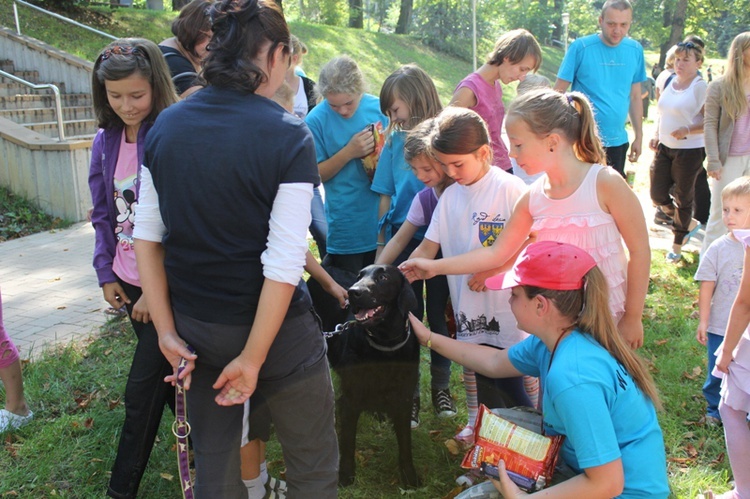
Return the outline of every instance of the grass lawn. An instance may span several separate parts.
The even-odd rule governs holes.
[[[133,334],[125,321],[106,324],[99,336],[43,354],[40,360],[24,366],[25,385],[30,404],[37,415],[35,421],[16,433],[2,435],[0,497],[101,497],[115,453],[124,410],[122,398],[129,362],[135,343]],[[665,409],[659,415],[665,437],[671,485],[676,498],[693,498],[697,492],[709,487],[716,491],[726,490],[730,473],[726,457],[722,429],[704,426],[701,421],[705,408],[701,390],[706,368],[706,351],[694,340],[696,287],[692,279],[696,267],[695,256],[688,254],[683,265],[665,265],[663,252],[655,251],[645,317],[646,341],[641,353],[649,362],[664,399]],[[396,442],[389,423],[380,423],[368,415],[361,417],[357,446],[357,478],[355,484],[340,491],[341,498],[388,498],[404,494],[416,498],[452,497],[458,492],[453,481],[460,473],[460,455],[453,455],[444,444],[460,427],[466,416],[464,409],[455,420],[438,420],[429,409],[429,354],[423,348],[421,386],[423,405],[421,426],[413,432],[415,463],[425,485],[422,489],[402,492],[398,483]],[[180,497],[176,480],[177,469],[173,450],[174,440],[169,428],[171,415],[167,410],[141,489],[142,497]],[[278,476],[283,467],[280,449],[272,438],[268,455],[272,473]],[[453,365],[452,390],[462,408],[464,402],[459,366]]]

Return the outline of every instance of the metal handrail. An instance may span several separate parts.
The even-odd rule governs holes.
[[[36,90],[45,89],[51,89],[55,96],[55,102],[56,116],[58,128],[58,135],[61,142],[65,141],[61,96],[59,88],[53,84],[34,84],[16,76],[1,70],[0,71],[0,76],[24,85]]]
[[[14,0],[13,7],[17,34],[21,35],[20,25],[18,13],[17,4],[21,4],[61,20],[90,31],[113,40],[117,40],[117,37],[105,32],[93,28],[58,14],[51,12],[22,0]]]

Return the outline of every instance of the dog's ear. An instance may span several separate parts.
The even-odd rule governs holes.
[[[398,300],[398,307],[400,312],[405,316],[410,312],[415,312],[417,308],[417,299],[411,285],[406,277],[399,271],[400,276],[402,280],[402,285]]]

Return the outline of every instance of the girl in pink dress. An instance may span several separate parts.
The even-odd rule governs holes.
[[[545,172],[517,202],[512,217],[493,245],[460,256],[438,260],[411,259],[400,266],[410,279],[427,278],[439,274],[465,274],[479,272],[469,284],[473,291],[486,291],[484,281],[490,273],[498,273],[502,266],[511,264],[530,234],[536,234],[536,240],[553,240],[576,245],[592,255],[607,278],[610,288],[610,307],[618,323],[619,330],[631,347],[638,348],[643,344],[643,328],[641,320],[648,284],[650,261],[650,251],[645,219],[638,199],[616,171],[605,166],[605,154],[597,134],[591,105],[584,95],[576,92],[561,94],[549,89],[541,89],[526,93],[514,101],[509,108],[506,126],[511,148],[510,155],[528,175]]]
[[[744,268],[739,291],[731,311],[725,337],[716,353],[717,357],[714,375],[722,378],[720,403],[719,408],[725,433],[727,451],[734,478],[735,488],[721,495],[707,494],[708,498],[725,499],[742,499],[750,496],[750,424],[748,417],[750,410],[750,329],[748,325],[750,321],[750,230],[734,230],[734,234],[745,246]]]

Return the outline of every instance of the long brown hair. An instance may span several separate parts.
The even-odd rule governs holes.
[[[108,99],[105,85],[105,81],[116,81],[138,74],[148,81],[152,90],[152,111],[143,122],[153,122],[161,111],[179,100],[175,92],[169,69],[161,52],[157,46],[149,40],[137,38],[125,38],[114,41],[104,48],[95,61],[92,76],[92,95],[93,105],[99,128],[124,127],[124,123],[110,105]]]
[[[580,92],[559,93],[551,89],[539,89],[527,92],[513,100],[508,109],[508,119],[514,118],[523,120],[537,137],[543,138],[554,132],[564,137],[573,145],[574,153],[579,160],[589,163],[606,164],[606,155],[597,131],[597,127],[591,104],[587,98]]]
[[[744,63],[743,53],[750,47],[750,31],[746,31],[736,36],[731,45],[728,55],[727,72],[723,78],[725,83],[723,94],[721,100],[721,107],[731,118],[734,122],[748,110],[747,99],[744,90],[744,81],[748,77]]]
[[[662,408],[658,392],[652,377],[645,363],[625,341],[618,330],[609,307],[609,287],[606,278],[596,265],[584,277],[584,287],[578,290],[566,291],[551,290],[532,286],[522,286],[529,298],[541,295],[552,301],[562,315],[571,319],[570,329],[577,328],[589,334],[625,368],[641,391],[649,398],[657,409]]]
[[[380,103],[381,111],[386,115],[396,99],[401,99],[409,108],[410,116],[409,120],[403,127],[407,130],[411,129],[424,120],[436,116],[442,109],[438,93],[433,81],[427,73],[414,63],[402,66],[387,77],[381,89],[380,96]],[[387,135],[397,127],[391,119],[386,131]]]

